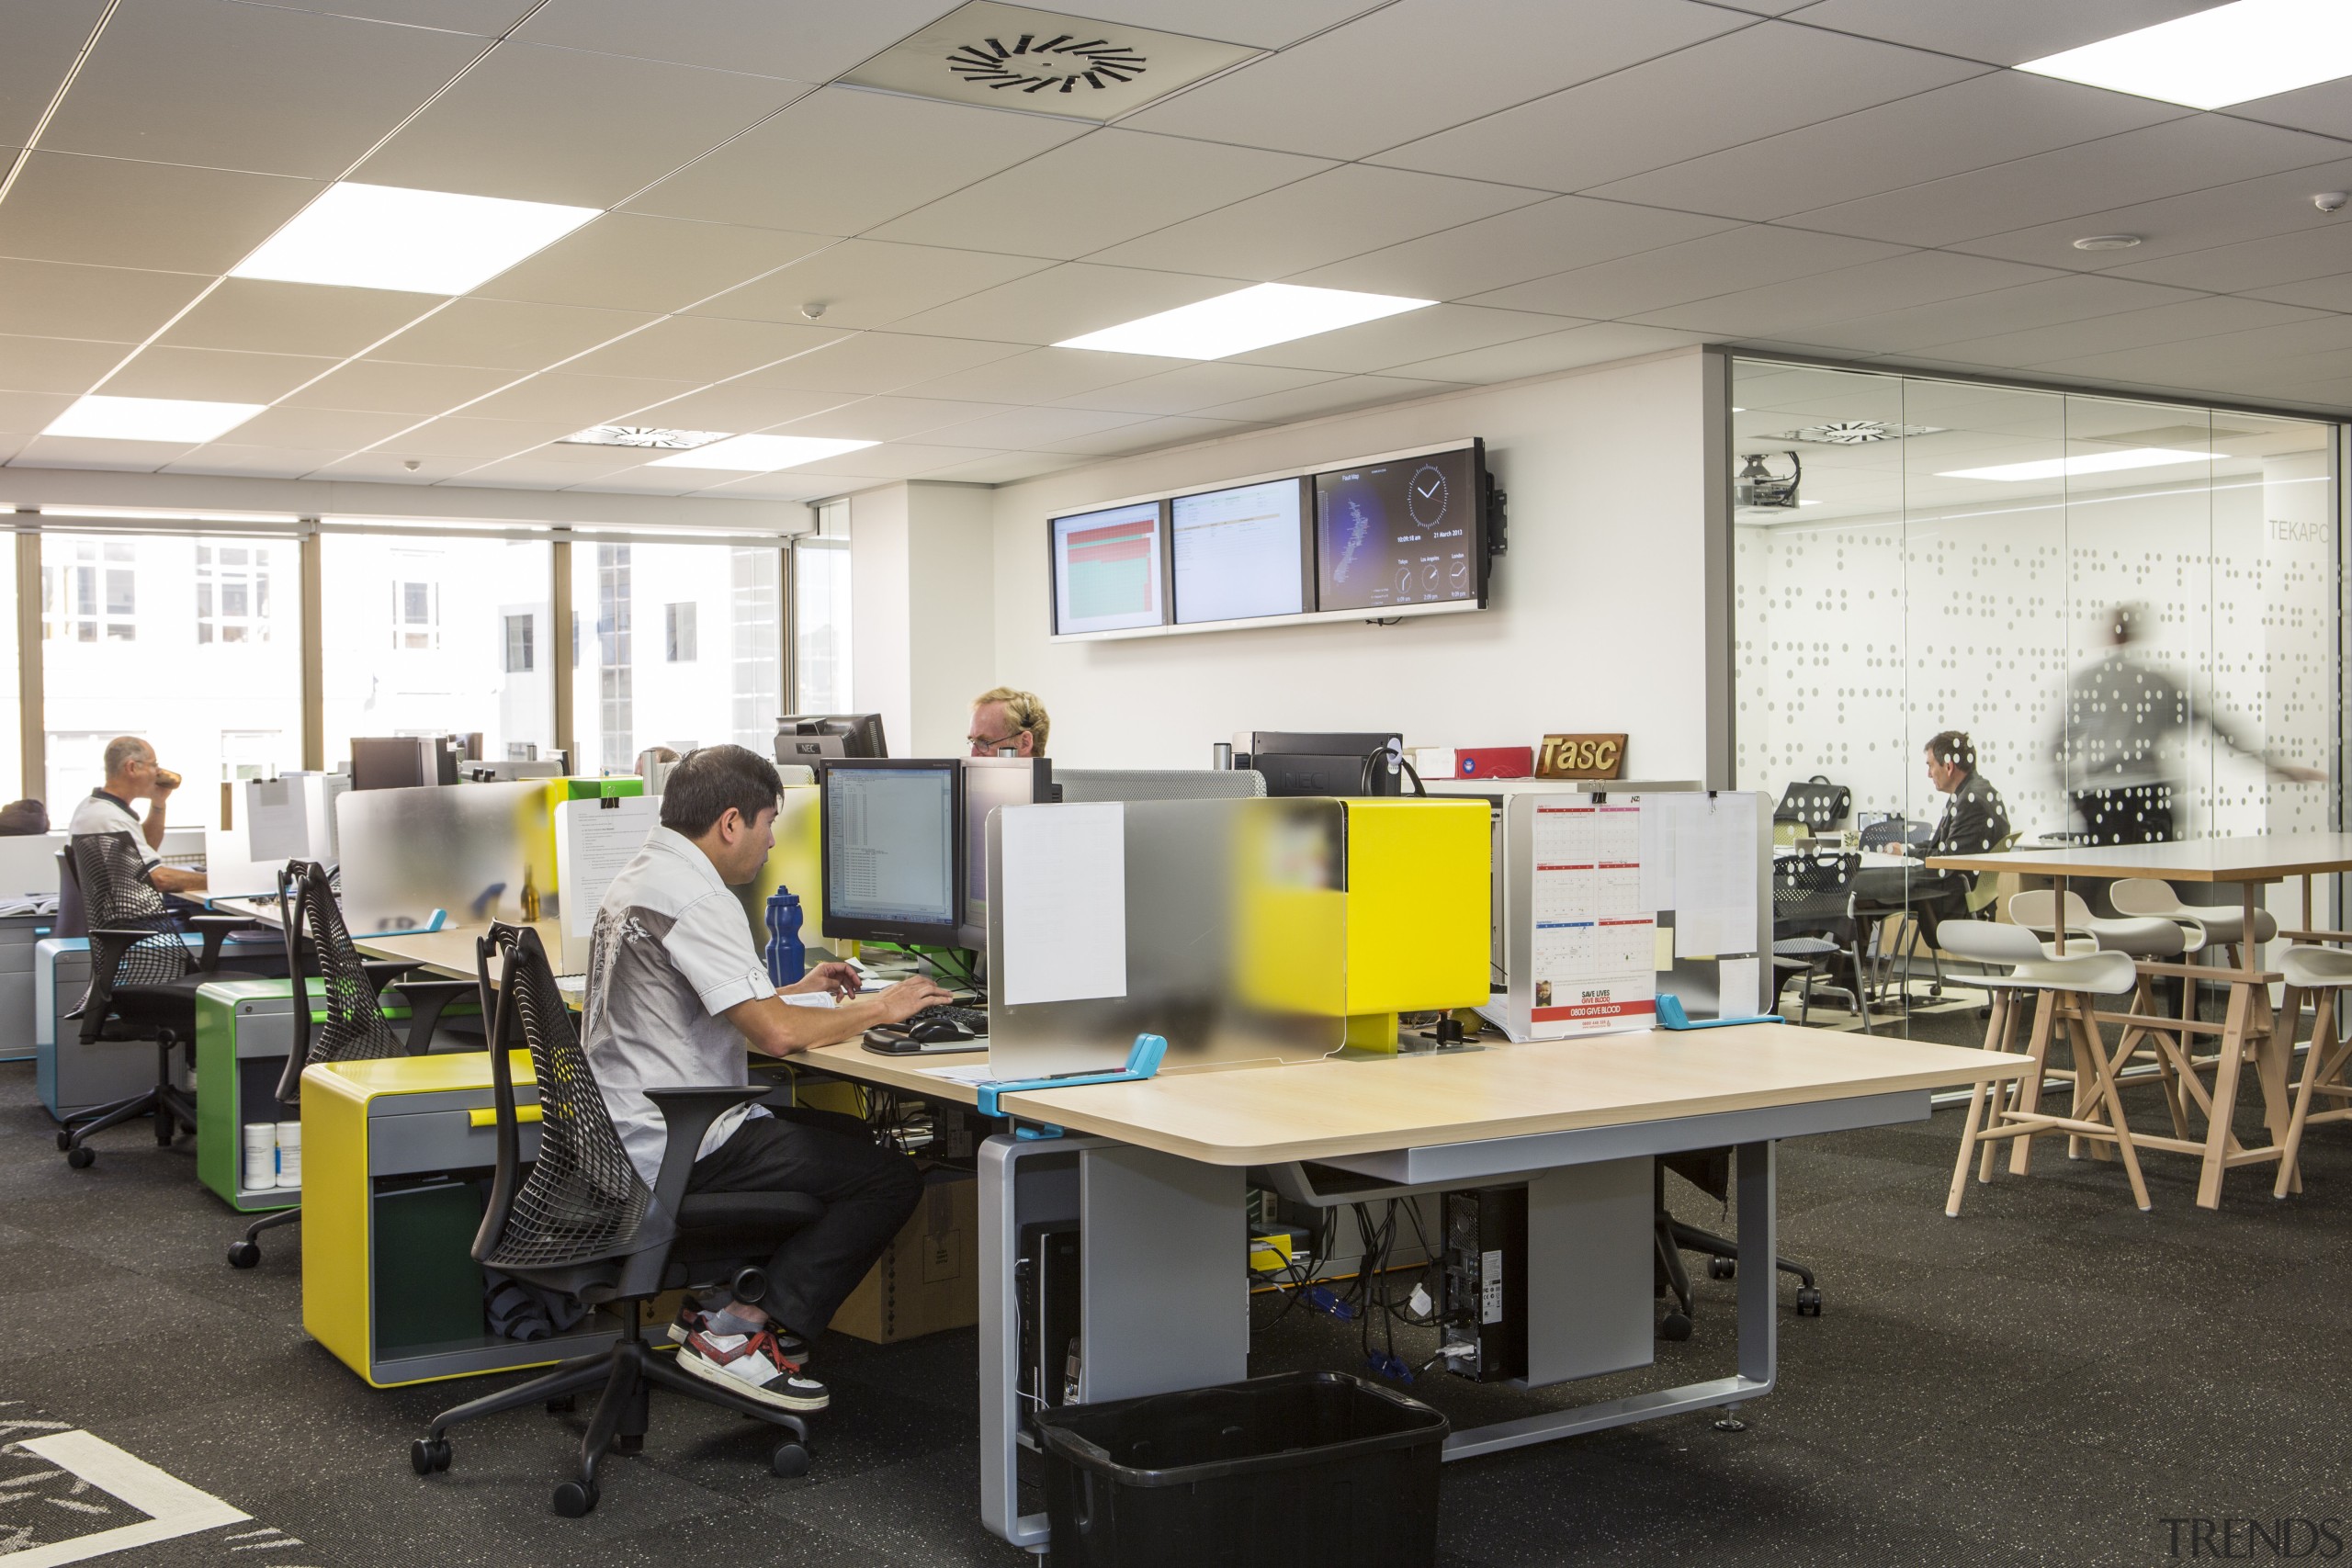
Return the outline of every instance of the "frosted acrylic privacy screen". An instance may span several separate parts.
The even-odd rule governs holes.
[[[1323,611],[1375,609],[1481,598],[1484,548],[1476,448],[1386,460],[1316,475],[1317,607]]]
[[[1166,624],[1162,502],[1150,501],[1050,520],[1056,635],[1069,635],[1158,626]]]
[[[1189,625],[1301,614],[1306,607],[1306,485],[1302,479],[1286,479],[1176,497],[1170,502],[1175,621]]]

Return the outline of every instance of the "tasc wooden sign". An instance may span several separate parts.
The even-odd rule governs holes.
[[[1535,774],[1540,779],[1616,779],[1623,776],[1627,734],[1546,734],[1537,753]]]

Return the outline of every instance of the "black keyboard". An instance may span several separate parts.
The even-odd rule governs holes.
[[[900,1027],[908,1029],[936,1021],[944,1021],[957,1025],[975,1036],[988,1033],[988,1014],[985,1009],[951,1004],[937,1004],[924,1009],[910,1016]]]

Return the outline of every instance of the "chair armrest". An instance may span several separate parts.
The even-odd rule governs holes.
[[[664,1117],[666,1142],[655,1190],[655,1196],[664,1211],[674,1217],[686,1192],[687,1179],[710,1125],[728,1111],[761,1099],[768,1091],[761,1088],[723,1086],[645,1089],[646,1095]]]
[[[208,973],[217,969],[223,942],[227,935],[236,931],[256,927],[260,923],[248,917],[236,915],[198,915],[186,918],[186,923],[203,937],[203,950],[197,966],[199,971]]]
[[[436,977],[399,979],[386,988],[396,991],[410,1003],[411,1014],[406,1039],[409,1055],[421,1055],[429,1052],[435,1025],[444,1010],[450,1002],[477,995],[479,987],[475,981]]]

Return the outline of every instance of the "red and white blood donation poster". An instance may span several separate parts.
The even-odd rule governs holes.
[[[1535,807],[1533,834],[1532,1034],[1538,1039],[1649,1029],[1655,1011],[1656,915],[1643,908],[1641,805],[1630,797],[1621,804],[1585,802]]]

